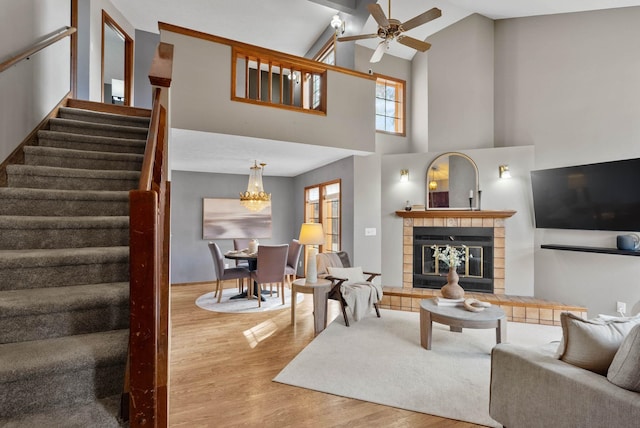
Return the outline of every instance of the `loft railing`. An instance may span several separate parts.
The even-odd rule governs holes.
[[[39,42],[33,44],[12,57],[0,63],[0,73],[11,67],[21,61],[28,58],[38,52],[66,37],[71,35],[77,31],[75,27],[70,27],[63,27],[59,30],[52,33]]]
[[[139,186],[137,190],[130,190],[130,331],[128,376],[129,414],[130,427],[166,427],[168,423],[169,377],[169,246],[170,214],[170,183],[168,179],[168,93],[172,77],[173,45],[160,43],[157,48],[149,76],[153,88],[153,106],[150,127],[145,150]]]
[[[233,47],[232,52],[232,100],[241,101],[310,112],[326,113],[326,95],[327,69],[322,67],[321,62],[316,66],[308,63],[294,62],[288,57],[280,57],[271,53],[250,50]]]

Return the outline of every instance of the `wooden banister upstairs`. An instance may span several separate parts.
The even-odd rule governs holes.
[[[169,241],[170,219],[170,183],[168,179],[168,92],[171,84],[173,55],[173,45],[160,43],[157,48],[149,76],[153,89],[153,109],[140,180],[139,189],[130,191],[130,329],[128,381],[129,411],[130,427],[168,427],[169,382]]]

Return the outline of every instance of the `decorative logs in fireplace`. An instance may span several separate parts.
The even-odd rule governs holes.
[[[442,249],[449,245],[465,252],[465,262],[458,267],[459,283],[467,292],[478,292],[493,293],[494,289],[493,282],[494,275],[493,262],[494,241],[493,228],[481,227],[413,227],[413,288],[440,289],[447,281],[448,268],[445,263],[434,258],[435,246]]]

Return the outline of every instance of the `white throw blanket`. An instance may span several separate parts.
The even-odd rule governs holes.
[[[373,307],[375,303],[379,302],[382,296],[382,286],[370,282],[364,282],[345,285],[341,285],[341,291],[344,299],[351,310],[355,321],[359,320],[367,314]]]

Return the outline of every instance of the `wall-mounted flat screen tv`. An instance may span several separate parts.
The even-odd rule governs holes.
[[[559,168],[531,171],[531,177],[536,228],[620,231],[640,231],[640,159],[624,160]]]

